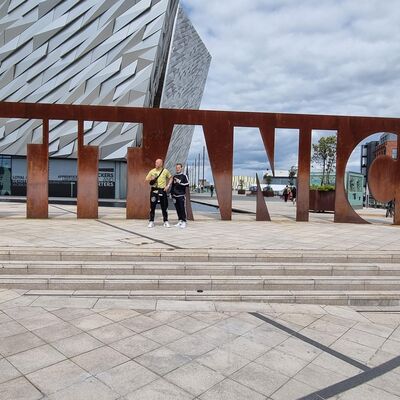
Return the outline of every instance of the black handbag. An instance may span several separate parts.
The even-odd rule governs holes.
[[[162,173],[164,169],[163,167],[162,169],[158,176],[155,178],[149,181],[150,186],[153,186],[155,184]]]

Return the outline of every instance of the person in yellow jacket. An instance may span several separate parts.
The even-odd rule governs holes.
[[[169,228],[170,226],[168,219],[168,197],[167,193],[171,186],[173,178],[171,174],[168,170],[163,167],[163,160],[158,158],[155,162],[155,168],[149,171],[147,175],[145,180],[149,183],[151,187],[150,196],[150,209],[149,222],[148,227],[153,229],[154,225],[155,210],[158,202],[161,207],[164,223],[164,227]]]

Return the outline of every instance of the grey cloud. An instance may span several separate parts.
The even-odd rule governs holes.
[[[289,0],[254,0],[247,2],[240,0],[221,1],[207,0],[183,0],[183,4],[187,6],[190,17],[213,57],[201,109],[214,109],[322,114],[399,116],[400,93],[398,89],[400,85],[400,8],[397,0],[326,0],[322,2],[318,0],[293,1]],[[276,164],[278,168],[286,169],[297,160],[297,142],[283,136],[277,140]],[[258,153],[252,153],[253,140],[239,140],[235,145],[240,144],[240,160],[259,162]],[[200,143],[193,142],[192,152],[196,152]]]

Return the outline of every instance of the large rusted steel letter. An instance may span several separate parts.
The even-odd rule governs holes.
[[[258,176],[258,174],[256,174],[256,183],[257,187],[256,202],[256,221],[271,221],[271,219],[268,210],[261,188]]]
[[[268,158],[269,163],[273,174],[273,176],[275,172],[274,165],[274,161],[275,139],[275,127],[270,125],[266,125],[268,126],[261,126],[259,127],[261,135],[264,145]]]
[[[48,218],[48,162],[49,126],[49,122],[48,118],[43,120],[42,144],[28,144],[27,147],[27,218]]]
[[[146,175],[150,169],[154,168],[154,163],[157,158],[165,159],[170,141],[174,125],[172,121],[164,119],[160,113],[157,117],[146,114],[143,123],[143,127],[142,148],[129,148],[127,154],[127,186],[126,217],[129,219],[148,219],[149,209],[150,186],[145,180]]]
[[[334,222],[369,223],[358,215],[350,205],[347,198],[344,180],[347,161],[357,143],[357,135],[354,129],[351,125],[350,118],[346,117],[343,117],[339,124],[339,128],[337,134],[337,147],[336,170],[335,204],[335,209]]]
[[[232,178],[233,156],[233,127],[228,119],[224,118],[216,114],[210,115],[207,122],[203,125],[203,129],[213,175],[220,212],[221,220],[232,220]]]
[[[311,128],[301,128],[299,132],[298,166],[297,192],[296,221],[309,221],[309,201],[310,173],[311,151]]]
[[[84,135],[83,120],[78,120],[78,165],[77,169],[78,173],[77,204],[77,218],[98,218],[98,161],[99,151],[98,146],[84,146]]]

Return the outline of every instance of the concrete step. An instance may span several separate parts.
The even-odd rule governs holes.
[[[202,275],[241,276],[257,276],[261,275],[286,276],[394,276],[400,276],[400,264],[390,263],[310,263],[269,263],[219,262],[167,262],[139,261],[135,262],[107,261],[96,262],[90,261],[57,261],[1,261],[0,266],[0,276],[5,275],[106,275],[171,275],[194,276]]]
[[[400,276],[277,276],[271,275],[249,276],[230,276],[208,275],[189,276],[175,275],[124,275],[123,277],[116,275],[29,275],[22,274],[18,275],[8,275],[2,274],[0,278],[0,288],[15,289],[58,289],[81,290],[199,290],[207,291],[222,290],[266,290],[270,291],[289,290],[297,290],[317,291],[332,290],[343,291],[347,290],[370,291],[397,291],[400,287]]]
[[[133,261],[208,262],[287,263],[400,263],[400,251],[354,251],[348,250],[326,251],[322,252],[313,250],[295,250],[289,253],[279,250],[223,249],[141,249],[124,247],[120,249],[92,248],[36,248],[18,247],[8,248],[0,248],[0,261],[80,261],[93,261],[97,262],[112,261]]]
[[[200,293],[196,291],[186,290],[66,290],[30,290],[25,293],[25,296],[36,296],[71,298],[87,297],[94,298],[104,298],[109,299],[110,305],[117,308],[130,308],[129,301],[139,299],[151,299],[160,300],[164,299],[173,300],[198,301],[205,301],[222,302],[218,304],[231,301],[281,303],[315,304],[338,305],[363,306],[400,306],[400,291],[341,291],[295,291],[283,290],[279,291],[257,290],[248,290],[242,291],[238,290],[204,291]],[[131,308],[137,307],[137,303],[132,302]],[[229,304],[226,309],[229,310]]]

